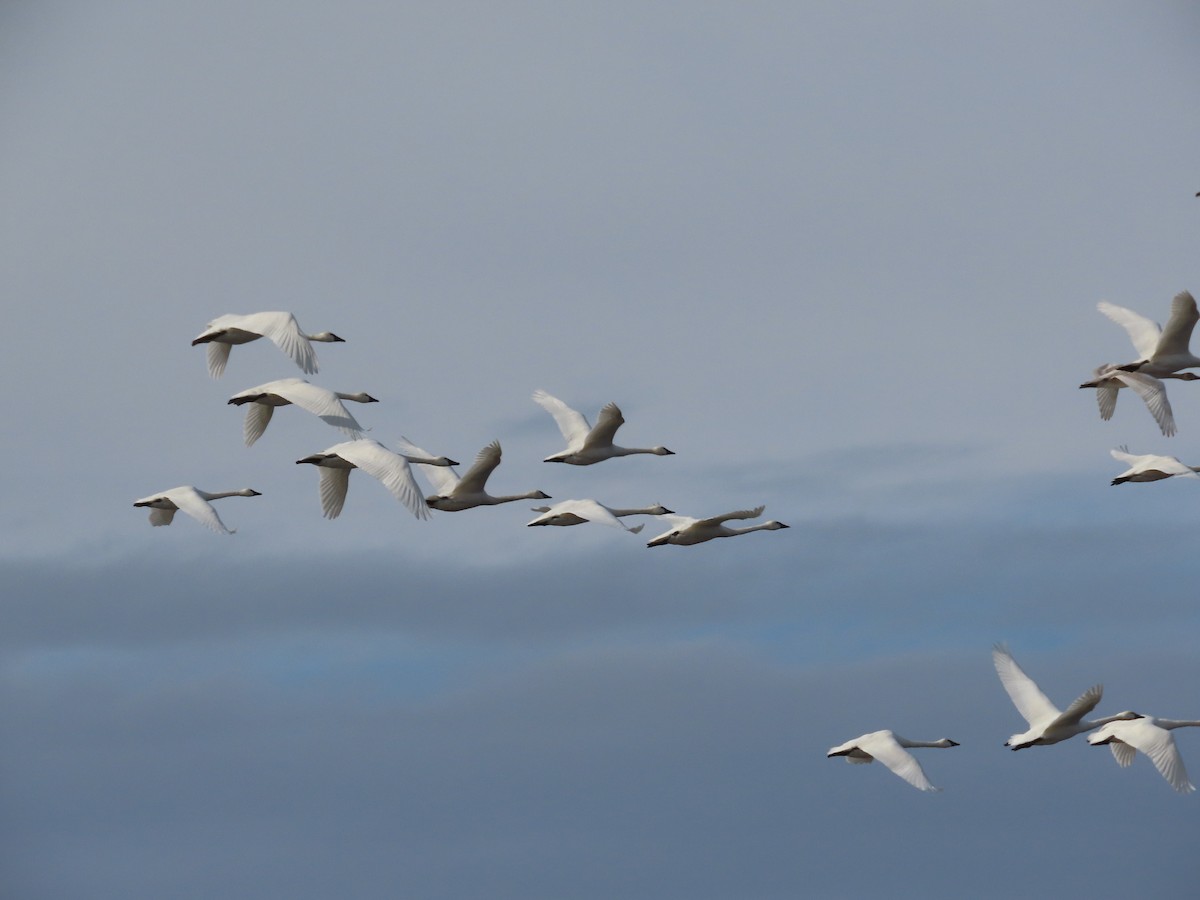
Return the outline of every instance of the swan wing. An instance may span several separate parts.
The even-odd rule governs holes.
[[[1143,455],[1135,455],[1130,453],[1125,445],[1123,445],[1117,448],[1113,448],[1110,453],[1113,458],[1118,461],[1124,463],[1132,468],[1142,462],[1146,457]]]
[[[206,344],[207,363],[210,377],[217,378],[223,375],[228,361],[232,345],[216,341]]]
[[[618,406],[610,402],[601,409],[596,425],[587,435],[584,444],[591,447],[611,446],[617,431],[624,422],[623,416]]]
[[[766,507],[761,505],[753,509],[736,511],[700,520],[698,523],[705,527],[718,525],[728,520],[738,519],[740,520],[758,518],[764,511]]]
[[[1190,782],[1181,756],[1170,731],[1159,726],[1144,718],[1124,722],[1119,732],[1120,739],[1144,754],[1151,760],[1162,776],[1179,793],[1188,793],[1195,789]]]
[[[1173,298],[1170,316],[1154,351],[1155,355],[1187,355],[1193,330],[1200,316],[1195,300],[1189,292],[1183,291]]]
[[[556,505],[551,511],[559,514],[566,513],[571,513],[589,521],[614,527],[634,533],[640,532],[642,526],[631,528],[627,526],[606,507],[593,499],[566,500]]]
[[[1118,397],[1118,386],[1115,384],[1104,384],[1096,388],[1096,397],[1100,414],[1102,420],[1107,421],[1111,419],[1114,413]]]
[[[1111,748],[1113,756],[1117,764],[1121,767],[1129,767],[1132,763],[1136,754],[1135,748],[1123,741],[1115,738],[1108,744]]]
[[[459,483],[459,477],[453,467],[426,465],[415,463],[427,478],[432,486],[435,493],[439,495],[449,495],[455,490]],[[398,439],[397,444],[401,453],[407,456],[430,459],[434,458],[431,454],[413,444],[402,436]]]
[[[1157,323],[1131,310],[1102,300],[1097,306],[1098,310],[1111,320],[1125,328],[1137,352],[1142,359],[1147,359],[1155,353],[1162,331]]]
[[[172,492],[170,498],[180,510],[186,513],[211,530],[224,534],[230,534],[234,532],[225,526],[213,506],[192,488],[180,488]]]
[[[376,441],[363,439],[338,445],[337,454],[378,480],[418,519],[429,518],[428,508],[407,460]]]
[[[330,519],[335,519],[341,514],[348,491],[349,477],[351,469],[319,466],[319,494],[323,517]]]
[[[1165,385],[1161,380],[1139,372],[1115,372],[1113,376],[1135,391],[1141,397],[1165,436],[1172,436],[1177,432],[1171,407],[1166,392]]]
[[[1103,686],[1098,684],[1092,686],[1077,698],[1053,721],[1052,726],[1077,725],[1087,713],[1091,712],[1100,701],[1103,693]]]
[[[274,407],[267,404],[252,402],[244,405],[247,405],[243,429],[244,442],[247,447],[252,446],[264,433],[273,415]]]
[[[344,405],[334,392],[312,384],[302,379],[285,379],[279,382],[274,383],[273,392],[286,399],[293,404],[317,416],[330,425],[354,437],[361,437],[363,431],[362,427]]]
[[[501,461],[501,447],[499,441],[494,441],[480,450],[473,465],[465,472],[458,484],[458,490],[463,493],[477,494],[483,492],[488,478]]]
[[[537,389],[532,396],[533,400],[551,414],[568,444],[568,449],[577,449],[582,446],[590,431],[590,427],[585,417],[577,411],[569,407],[560,400],[541,389]]]
[[[289,312],[261,312],[244,316],[240,328],[258,333],[271,340],[307,374],[315,374],[318,370],[316,353],[310,342],[301,330],[293,314]]]
[[[923,791],[936,791],[940,790],[930,782],[916,758],[899,744],[894,736],[889,732],[878,732],[859,739],[858,746],[911,785]]]
[[[997,645],[993,650],[993,662],[1001,683],[1018,711],[1031,727],[1038,727],[1059,718],[1060,712],[1042,692],[1037,685],[1019,666],[1005,647]]]
[[[174,508],[155,508],[151,507],[149,513],[149,520],[152,526],[166,526],[172,523],[176,509]]]

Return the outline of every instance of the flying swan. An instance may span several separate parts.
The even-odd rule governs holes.
[[[659,516],[672,524],[672,528],[648,542],[647,547],[661,546],[666,544],[687,545],[694,545],[718,538],[729,537],[761,530],[775,530],[789,528],[786,524],[773,520],[747,527],[729,527],[722,523],[734,519],[752,519],[761,516],[766,506],[760,506],[753,509],[730,512],[721,515],[703,519],[674,515],[665,515]]]
[[[460,479],[450,467],[435,465],[425,460],[430,455],[402,437],[399,442],[400,447],[416,463],[422,466],[422,471],[429,479],[435,492],[424,500],[430,508],[448,512],[460,511],[480,506],[487,506],[528,499],[550,499],[549,495],[539,490],[513,495],[494,496],[487,493],[485,487],[488,478],[501,461],[501,447],[499,441],[494,441],[480,450],[474,463]]]
[[[621,517],[636,515],[667,515],[673,512],[660,505],[649,507],[629,509],[610,508],[592,499],[569,499],[550,506],[536,507],[532,510],[543,514],[526,524],[530,526],[574,526],[591,521],[623,529],[635,534],[640,532],[644,527],[643,523],[631,528],[620,521]]]
[[[250,447],[261,437],[270,422],[275,408],[293,404],[319,417],[328,424],[356,439],[362,437],[364,429],[343,405],[343,400],[365,403],[379,402],[366,392],[351,393],[335,392],[312,384],[301,378],[284,378],[241,391],[227,401],[229,405],[247,406],[243,430],[245,445]]]
[[[960,746],[956,741],[945,738],[930,742],[908,740],[887,729],[866,734],[831,749],[827,752],[827,758],[842,756],[848,763],[863,764],[878,760],[894,773],[918,789],[924,791],[942,791],[929,781],[918,761],[906,750],[912,748],[946,748]]]
[[[1001,683],[1019,712],[1026,720],[1030,727],[1027,731],[1013,735],[1004,743],[1014,751],[1032,746],[1043,746],[1057,743],[1112,722],[1139,718],[1140,714],[1129,710],[1093,721],[1082,718],[1099,703],[1104,688],[1100,684],[1094,685],[1077,698],[1065,711],[1060,712],[1041,691],[1035,682],[1023,671],[1003,645],[994,645],[993,662]]]
[[[345,342],[331,331],[308,335],[302,331],[292,313],[281,311],[269,311],[249,314],[228,314],[220,316],[208,323],[204,331],[192,341],[192,345],[207,344],[207,360],[210,377],[216,378],[223,375],[232,345],[249,343],[262,337],[269,338],[307,374],[315,374],[318,370],[316,354],[310,342]]]
[[[419,519],[426,519],[429,515],[407,458],[370,439],[360,439],[334,445],[326,450],[297,460],[297,464],[311,464],[319,467],[319,493],[323,516],[329,519],[337,518],[341,513],[347,493],[350,469],[359,468],[379,480],[394,496]]]
[[[1094,746],[1108,744],[1118,765],[1125,767],[1130,766],[1138,750],[1149,757],[1163,778],[1179,793],[1186,794],[1195,790],[1188,777],[1182,758],[1170,730],[1183,727],[1200,727],[1200,720],[1175,720],[1144,716],[1135,720],[1111,722],[1087,737],[1088,743]]]
[[[660,446],[649,448],[625,448],[613,444],[615,433],[625,421],[620,410],[615,403],[609,403],[602,408],[595,427],[591,427],[584,416],[544,390],[538,389],[532,395],[533,399],[552,415],[568,445],[565,450],[545,458],[544,462],[558,462],[581,466],[590,465],[612,458],[637,454],[674,455],[672,451]]]
[[[227,528],[209,501],[234,496],[261,496],[260,492],[249,488],[233,491],[209,493],[189,485],[183,485],[134,501],[134,507],[150,508],[149,519],[152,526],[166,526],[171,524],[176,511],[181,510],[214,532],[231,535],[237,530]]]
[[[1177,476],[1195,479],[1200,479],[1200,468],[1186,465],[1176,457],[1155,455],[1136,455],[1129,453],[1127,447],[1123,446],[1110,451],[1113,458],[1130,467],[1111,481],[1113,486],[1128,482],[1152,482]]]
[[[1200,367],[1200,359],[1190,352],[1189,345],[1193,330],[1200,317],[1195,300],[1189,292],[1183,291],[1173,298],[1170,315],[1165,329],[1161,329],[1158,324],[1126,308],[1102,301],[1097,305],[1100,312],[1126,329],[1139,356],[1139,360],[1119,367],[1126,371],[1135,371],[1161,378],[1185,368]]]
[[[1128,387],[1140,396],[1165,436],[1173,436],[1177,429],[1162,377],[1188,381],[1200,380],[1200,375],[1193,373],[1167,373],[1158,378],[1142,372],[1127,372],[1116,364],[1106,363],[1094,371],[1092,380],[1079,385],[1080,389],[1095,388],[1101,418],[1106,421],[1112,418],[1120,389]]]

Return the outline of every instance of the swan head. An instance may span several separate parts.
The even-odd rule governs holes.
[[[960,746],[959,743],[947,738],[943,738],[936,741],[932,742],[936,747],[946,748]]]
[[[762,524],[764,525],[761,527],[765,530],[776,530],[789,528],[790,526],[775,520],[771,520]]]
[[[657,504],[648,510],[648,514],[653,515],[670,515],[674,514],[674,511],[665,507],[660,504]]]
[[[253,489],[246,488],[238,491],[237,494],[241,496],[262,496],[261,492],[259,492]]]
[[[1190,372],[1185,372],[1183,373],[1178,373],[1173,375],[1173,377],[1179,380],[1191,381],[1200,380],[1200,375]]]
[[[662,456],[669,455],[675,455],[674,452],[662,446],[658,446],[651,448],[650,452],[656,455]]]
[[[345,342],[343,339],[331,332],[325,331],[307,336],[310,341],[325,342],[329,343],[334,342]]]
[[[378,399],[364,392],[347,395],[344,399],[348,399],[360,403],[374,403],[379,402]]]
[[[532,493],[529,497],[529,499],[551,499],[551,496],[539,490]]]

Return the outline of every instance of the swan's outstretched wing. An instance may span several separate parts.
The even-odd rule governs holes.
[[[319,466],[319,494],[323,517],[330,519],[335,519],[341,514],[348,491],[349,477],[351,469]]]
[[[1068,725],[1075,725],[1082,721],[1083,717],[1094,709],[1101,699],[1103,694],[1103,685],[1097,684],[1088,689],[1071,703],[1053,722],[1053,726]]]
[[[1131,310],[1101,300],[1097,306],[1100,312],[1118,324],[1125,328],[1130,337],[1135,349],[1142,359],[1147,359],[1156,352],[1162,331],[1157,323]]]
[[[421,471],[428,479],[436,495],[446,496],[452,493],[460,482],[457,472],[451,467],[438,466],[416,463],[412,463],[420,466]],[[397,444],[401,453],[407,457],[433,459],[433,455],[416,446],[402,436],[398,439]]]
[[[1110,742],[1110,746],[1115,760],[1120,767],[1129,767],[1132,763],[1136,754],[1135,748],[1119,739],[1115,739]]]
[[[307,337],[302,332],[293,314],[289,312],[273,311],[249,314],[243,317],[240,328],[258,333],[271,340],[307,374],[315,374],[318,370],[316,353]]]
[[[376,441],[364,439],[338,445],[334,450],[341,457],[377,479],[418,519],[429,518],[428,508],[406,459]]]
[[[1133,750],[1140,751],[1150,759],[1164,779],[1179,793],[1189,793],[1195,790],[1189,779],[1181,756],[1170,731],[1161,727],[1148,718],[1111,722],[1098,732],[1089,736],[1089,743],[1102,743],[1110,739],[1114,754],[1119,764],[1128,766],[1129,762],[1118,756],[1118,746],[1128,745],[1131,749],[1127,752],[1132,759]]]
[[[484,492],[486,481],[494,470],[501,462],[501,447],[498,439],[480,450],[473,465],[464,474],[458,484],[458,490],[463,493],[475,494]]]
[[[877,732],[859,739],[858,746],[908,783],[922,791],[940,791],[928,779],[916,758],[899,744],[893,735],[887,732]]]
[[[314,385],[303,379],[296,378],[283,380],[262,386],[293,404],[317,416],[330,425],[355,438],[362,437],[363,428],[357,421],[334,392]]]
[[[1171,407],[1167,397],[1164,383],[1157,378],[1138,372],[1115,371],[1113,375],[1137,393],[1144,402],[1165,436],[1172,436],[1177,432]]]
[[[178,488],[169,493],[170,498],[180,510],[186,513],[208,528],[218,533],[231,534],[235,531],[227,528],[221,520],[214,507],[196,492],[194,488]]]
[[[1061,713],[1040,690],[1036,683],[1022,670],[1005,647],[997,644],[993,649],[993,660],[995,668],[1002,684],[1018,711],[1031,727],[1043,726],[1059,717]]]
[[[636,534],[640,532],[644,526],[629,527],[622,522],[606,507],[594,500],[588,499],[570,499],[558,503],[552,506],[542,515],[532,522],[552,519],[557,516],[569,514],[576,516],[581,519],[622,529]]]
[[[623,416],[618,406],[610,402],[601,409],[596,426],[586,435],[585,446],[611,446],[617,431],[624,422]]]
[[[736,511],[700,520],[700,524],[706,527],[718,525],[728,520],[738,519],[740,520],[758,518],[764,511],[766,507],[761,505],[753,509]]]
[[[533,400],[550,413],[553,417],[568,445],[568,449],[578,449],[587,437],[591,427],[584,416],[544,390],[538,388],[532,395]]]
[[[217,378],[223,375],[230,355],[231,345],[226,343],[216,342],[211,342],[206,345],[207,363],[210,377]]]
[[[248,403],[244,419],[243,434],[244,442],[247,447],[251,446],[262,436],[273,416],[274,406],[258,403]]]
[[[1156,353],[1164,355],[1187,354],[1194,327],[1200,318],[1200,313],[1197,309],[1196,301],[1189,292],[1183,291],[1173,298],[1170,316],[1158,342]]]
[[[1115,411],[1119,390],[1115,384],[1102,384],[1096,388],[1096,397],[1100,414],[1102,420],[1107,421],[1111,419]]]

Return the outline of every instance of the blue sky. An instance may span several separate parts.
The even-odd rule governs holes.
[[[1172,482],[1111,488],[1113,446],[1192,457],[1200,397],[1184,383],[1169,385],[1180,435],[1166,440],[1136,398],[1123,396],[1110,423],[1079,385],[1100,362],[1132,360],[1128,338],[1094,308],[1105,299],[1162,321],[1175,292],[1197,288],[1196,44],[1200,14],[1188,4],[467,4],[127,3],[8,5],[0,16],[0,236],[12,341],[6,346],[0,686],[4,701],[4,871],[12,896],[769,898],[914,891],[933,897],[1142,893],[1147,871],[1167,894],[1195,883],[1193,798],[1175,796],[1143,757],[1127,772],[1081,740],[1013,755],[1000,744],[1023,725],[991,669],[990,645],[1001,640],[1058,704],[1103,681],[1102,713],[1128,708],[1174,718],[1197,717],[1196,487]],[[497,438],[505,456],[488,487],[707,515],[761,504],[792,529],[679,549],[600,527],[525,529],[529,503],[415,519],[361,472],[337,521],[321,519],[314,472],[293,462],[343,439],[314,418],[283,409],[254,448],[244,448],[234,392],[298,372],[270,346],[236,347],[220,381],[189,342],[217,314],[289,308],[308,331],[335,330],[347,343],[319,346],[319,385],[381,399],[354,412],[380,442],[402,436],[463,461]],[[562,439],[530,394],[540,386],[591,416],[609,400],[625,411],[621,442],[675,450],[578,469],[541,463]],[[879,728],[963,745],[919,756],[941,795],[923,796],[883,770],[824,759],[828,747]],[[263,492],[219,502],[231,538],[184,519],[154,530],[132,500],[178,484]],[[1200,739],[1184,730],[1176,737],[1196,778]]]

